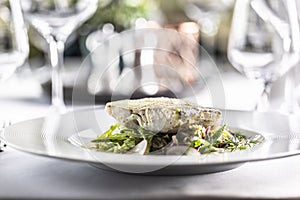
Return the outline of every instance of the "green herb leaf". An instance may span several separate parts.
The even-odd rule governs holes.
[[[224,123],[224,125],[215,132],[214,132],[210,135],[209,142],[214,145],[218,139],[219,139],[222,134],[222,133],[225,129],[226,125]]]
[[[118,123],[115,124],[109,127],[111,128],[109,129],[105,132],[97,137],[98,138],[106,138],[110,136],[113,132],[114,131],[121,125]]]

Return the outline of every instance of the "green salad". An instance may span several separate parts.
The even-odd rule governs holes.
[[[118,123],[116,123],[103,133],[99,135],[86,146],[87,148],[96,150],[98,151],[114,153],[128,153],[143,141],[146,141],[146,147],[139,153],[144,154],[176,155],[178,154],[182,155],[199,154],[206,154],[215,152],[219,153],[226,152],[232,152],[238,150],[244,150],[252,147],[261,142],[261,138],[255,137],[248,138],[240,132],[233,132],[224,125],[211,131],[210,127],[206,128],[200,125],[182,126],[177,133],[156,133],[146,130],[141,127],[133,128],[127,128]]]

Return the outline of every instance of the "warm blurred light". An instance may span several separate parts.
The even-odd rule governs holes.
[[[183,22],[185,23],[181,23],[179,26],[179,32],[181,32],[189,34],[194,34],[199,32],[199,27],[196,23],[192,22]]]
[[[183,22],[185,23],[181,23],[178,28],[178,31],[187,35],[190,39],[194,39],[196,41],[200,40],[199,39],[199,25],[197,23],[193,22]]]
[[[189,38],[196,41],[199,41],[199,31],[200,29],[198,24],[194,22],[182,22],[184,23],[174,24],[168,24],[164,25],[164,27],[169,29],[173,29],[179,32],[184,34]]]
[[[161,27],[158,22],[154,21],[151,21],[151,20],[147,22],[147,27],[150,28],[161,28]]]

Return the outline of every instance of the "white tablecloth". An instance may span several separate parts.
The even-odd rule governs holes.
[[[78,163],[35,156],[6,148],[5,152],[0,154],[0,198],[53,199],[51,198],[64,199],[163,199],[175,199],[200,198],[207,199],[207,197],[254,198],[300,198],[300,156],[261,162],[248,163],[236,169],[219,173],[203,175],[177,176],[152,176],[132,175],[106,171],[98,169],[84,163]]]
[[[259,162],[247,163],[240,167],[233,170],[217,173],[202,175],[178,176],[149,176],[125,174],[100,170],[84,163],[79,163],[37,156],[21,152],[7,147],[0,155],[0,198],[33,199],[31,198],[44,199],[154,199],[174,199],[201,198],[206,199],[209,197],[217,198],[221,197],[238,198],[300,198],[300,156],[296,156],[274,160],[265,161]],[[33,81],[29,81],[14,82],[19,80],[10,80],[6,86],[0,86],[0,119],[6,120],[10,119],[13,123],[24,120],[45,115],[48,109],[48,102],[42,94],[41,90]],[[230,85],[232,78],[224,79],[225,84]],[[22,85],[22,89],[15,86]],[[36,87],[33,92],[32,87]]]

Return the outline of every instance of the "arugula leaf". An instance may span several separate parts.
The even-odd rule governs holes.
[[[226,124],[223,125],[223,126],[211,134],[209,140],[208,139],[209,143],[211,143],[213,146],[221,136],[224,130],[225,130]]]

